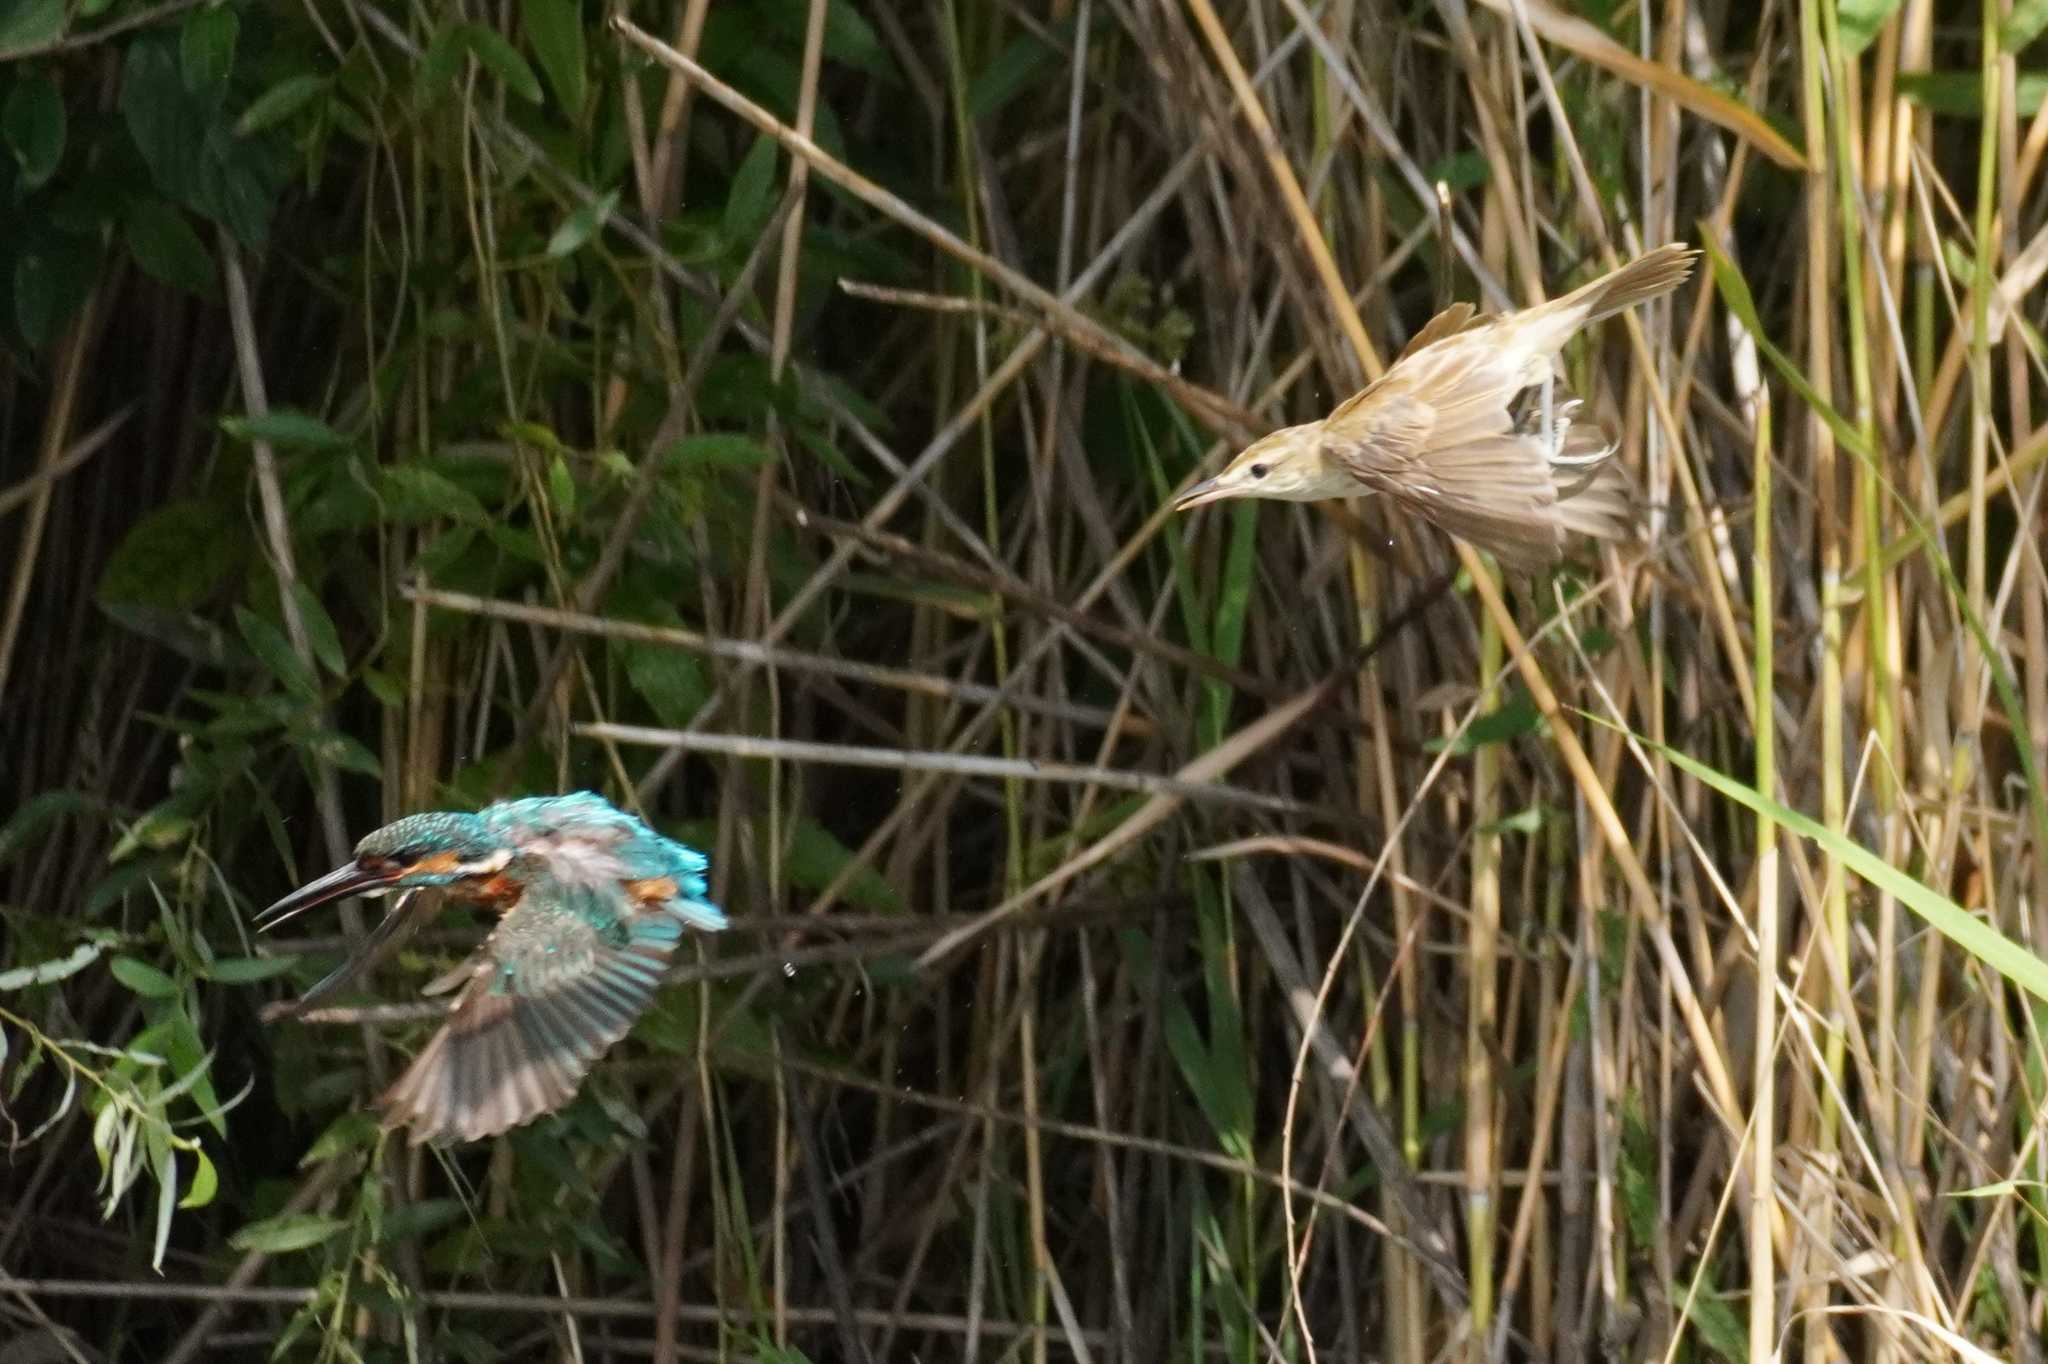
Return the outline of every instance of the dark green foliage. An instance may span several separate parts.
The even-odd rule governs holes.
[[[36,1300],[107,1358],[164,1358],[199,1312],[150,1284],[218,1286],[251,1254],[269,1257],[213,1330],[276,1359],[627,1358],[658,1351],[649,1304],[676,1301],[678,1358],[926,1359],[1022,1357],[1139,1358],[1323,1358],[1425,1359],[1549,1328],[1636,1357],[1745,1358],[1747,1243],[1708,1213],[1749,1155],[1701,1079],[1701,1037],[1727,1048],[1746,1104],[1760,814],[1780,823],[1785,993],[1804,1011],[1779,1050],[1786,1222],[1804,1237],[1822,1197],[1842,1214],[1796,1258],[1818,1298],[1777,1308],[1811,1352],[1840,1307],[1938,1306],[1988,1352],[2014,1346],[2048,1260],[2043,1191],[2025,1178],[2046,1064],[2013,993],[2043,814],[2026,620],[2033,462],[1987,500],[1994,613],[1966,605],[1955,497],[1981,382],[1988,467],[2038,458],[2038,435],[1997,423],[2036,407],[2040,291],[2007,251],[2040,237],[2038,184],[1970,219],[1986,116],[1978,21],[1939,20],[1925,69],[1891,72],[1910,5],[1854,0],[1823,8],[1861,79],[1819,85],[1915,118],[1913,175],[1843,202],[1900,231],[1904,274],[1871,296],[1865,346],[1927,351],[1864,411],[1843,336],[1818,366],[1802,222],[1837,185],[1767,163],[1691,112],[1644,130],[1644,88],[1474,5],[1467,37],[1425,4],[1312,6],[1375,109],[1369,119],[1277,0],[1214,6],[1278,139],[1250,125],[1191,3],[822,0],[810,162],[622,39],[596,0],[457,7],[0,0],[0,938],[0,1265],[30,1280],[118,1282],[126,1296]],[[1384,357],[1440,298],[1582,282],[1628,233],[1715,233],[1714,279],[1648,322],[1650,366],[1618,327],[1571,351],[1571,371],[1647,486],[1664,538],[1504,591],[1564,709],[1496,671],[1471,575],[1361,669],[1359,648],[1449,556],[1443,540],[1361,506],[1158,509],[1249,433],[1328,412],[1360,375],[1278,175],[1286,168]],[[259,942],[248,915],[397,815],[588,786],[712,854],[734,928],[697,952],[566,1106],[492,1145],[410,1155],[367,1106],[437,1023],[416,995],[489,925],[454,909],[311,1022],[269,1015],[342,959],[340,908]],[[694,59],[785,122],[802,108],[812,0],[713,0]],[[1746,785],[1759,745],[1736,684],[1757,637],[1781,632],[1773,714],[1817,717],[1831,647],[1862,805],[1818,828],[1819,744],[1781,732],[1778,791]],[[1820,582],[1820,491],[1887,477],[1882,556],[1911,680],[1874,678],[1856,581]],[[1701,81],[1804,143],[1796,33],[1722,6]],[[1715,605],[1754,573],[1751,372],[1780,404],[1771,453],[1796,488],[1760,541],[1799,555],[1777,619]],[[2046,5],[2024,0],[1993,17],[2015,72],[2021,163]],[[1501,1290],[1510,1333],[1474,1325],[1415,1250],[1420,1229],[1450,1231],[1449,1278]],[[2011,279],[2018,326],[1964,347],[1978,279]],[[1841,961],[1817,909],[1833,858],[1862,879]],[[1641,5],[1527,3],[1535,21],[1569,11],[1632,48]],[[1054,293],[1090,273],[1066,314],[939,243],[940,229]],[[1483,272],[1441,241],[1414,175],[1444,182]],[[1621,866],[1639,857],[1675,944],[1666,952]],[[681,2],[619,11],[666,41],[692,12]],[[1299,720],[1244,753],[1232,741],[1303,697]],[[1885,685],[1905,730],[1895,751],[1870,738]],[[1394,1130],[1403,1161],[1367,1158],[1363,1115]],[[808,179],[787,255],[776,219],[800,165]],[[1591,789],[1559,752],[1576,735],[1597,771]],[[1959,681],[1949,653],[1985,655],[1986,679]],[[880,212],[848,170],[908,206]],[[1609,796],[1629,845],[1588,812]],[[1860,1039],[1833,1075],[1816,1052]]]

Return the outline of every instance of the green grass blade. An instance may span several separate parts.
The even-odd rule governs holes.
[[[1939,892],[1903,871],[1888,864],[1867,849],[1750,786],[1676,750],[1637,736],[1645,746],[1659,751],[1675,765],[1753,813],[1769,815],[1783,827],[1810,840],[1865,881],[1897,898],[1938,932],[2013,983],[2048,1002],[2048,964]]]

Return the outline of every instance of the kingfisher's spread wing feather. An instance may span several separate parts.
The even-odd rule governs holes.
[[[387,1126],[410,1125],[414,1143],[450,1136],[468,1141],[507,1130],[567,1103],[594,1062],[626,1033],[649,1004],[684,932],[684,918],[664,902],[642,901],[616,882],[609,886],[551,886],[546,897],[531,893],[511,911],[468,963],[467,978],[446,1023],[380,1101]]]

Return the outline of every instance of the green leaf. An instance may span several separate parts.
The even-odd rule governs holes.
[[[2002,50],[2008,53],[2016,53],[2031,43],[2048,25],[2048,0],[2016,0],[2001,29],[2000,42]]]
[[[546,247],[547,257],[555,259],[565,258],[579,249],[597,233],[614,209],[619,198],[619,192],[615,189],[575,210],[552,235]]]
[[[773,457],[767,447],[753,438],[735,433],[712,432],[683,437],[668,447],[663,457],[686,468],[752,469],[767,462]]]
[[[174,197],[185,198],[199,185],[205,153],[206,120],[204,106],[185,90],[174,42],[146,39],[131,44],[123,57],[120,105],[129,133],[159,188]]]
[[[180,1209],[195,1209],[207,1206],[216,1196],[218,1185],[218,1176],[214,1165],[202,1150],[195,1150],[190,1153],[195,1157],[196,1165],[192,1182],[185,1196],[176,1206]]]
[[[1479,716],[1459,734],[1448,740],[1437,738],[1425,741],[1424,748],[1433,752],[1449,747],[1453,753],[1464,754],[1490,744],[1505,742],[1535,732],[1541,724],[1542,717],[1532,698],[1525,692],[1517,690],[1495,710]]]
[[[1436,162],[1425,173],[1431,185],[1441,180],[1454,193],[1471,191],[1487,183],[1491,174],[1491,162],[1483,153],[1475,149],[1468,149],[1448,156]]]
[[[384,766],[368,748],[352,736],[332,731],[326,731],[309,736],[302,745],[307,753],[317,761],[348,771],[374,778],[381,778],[384,774]]]
[[[297,654],[282,630],[272,622],[243,607],[236,606],[235,617],[238,628],[245,642],[258,660],[288,691],[310,701],[318,695],[317,682],[310,668]]]
[[[1825,421],[1838,441],[1852,452],[1869,460],[1873,453],[1861,432],[1824,399],[1792,359],[1776,346],[1764,332],[1747,281],[1708,234],[1702,240],[1715,276],[1717,288],[1731,311],[1750,333],[1757,345],[1803,401]]]
[[[14,269],[15,317],[20,330],[32,345],[42,346],[54,338],[59,328],[70,320],[91,289],[99,265],[98,243],[51,233],[19,246]]]
[[[307,1150],[298,1162],[300,1168],[323,1162],[348,1151],[372,1146],[376,1142],[380,1129],[376,1120],[366,1113],[351,1111],[339,1115]]]
[[[224,3],[199,7],[189,12],[181,28],[180,41],[180,67],[185,88],[194,94],[209,91],[224,84],[232,70],[239,32],[239,16],[232,6]]]
[[[75,974],[98,958],[104,950],[106,944],[95,941],[78,944],[66,957],[0,973],[0,994],[12,993],[36,985],[53,983]]]
[[[1734,1364],[1749,1364],[1751,1357],[1749,1352],[1746,1319],[1738,1314],[1724,1295],[1705,1286],[1698,1294],[1689,1294],[1684,1285],[1672,1285],[1667,1302],[1681,1305],[1689,1319],[1698,1330],[1701,1342],[1708,1347],[1710,1357],[1724,1358]]]
[[[21,171],[23,185],[31,190],[45,184],[60,163],[66,140],[66,115],[63,101],[55,86],[39,71],[24,77],[10,93],[0,114],[0,130]]]
[[[344,1229],[348,1223],[339,1218],[311,1213],[285,1213],[244,1226],[230,1238],[230,1246],[239,1251],[275,1254],[307,1249],[321,1245]]]
[[[1219,1145],[1228,1153],[1241,1158],[1250,1158],[1249,1107],[1242,1076],[1231,1073],[1203,1042],[1189,1010],[1176,993],[1163,995],[1163,1035],[1183,1077],[1214,1132]]]
[[[179,988],[174,980],[157,968],[131,957],[123,956],[111,959],[108,969],[117,980],[139,996],[154,999],[175,998],[179,993]]]
[[[1768,815],[1788,830],[1811,841],[1870,884],[1906,905],[1945,937],[1992,968],[2009,981],[2048,1002],[2048,963],[1943,895],[1834,830],[1679,751],[1641,739],[1645,745],[1662,751],[1674,764],[1752,812]]]
[[[1498,834],[1510,833],[1528,835],[1536,833],[1542,827],[1544,808],[1539,804],[1532,804],[1522,810],[1480,826],[1483,832]]]
[[[311,649],[319,663],[335,676],[341,676],[347,672],[346,658],[334,622],[321,601],[301,579],[293,582],[292,591]]]
[[[772,210],[778,147],[772,138],[762,136],[757,138],[733,176],[722,218],[722,231],[728,243],[750,243],[767,221]]]
[[[1003,50],[978,73],[968,87],[967,106],[970,118],[983,121],[998,112],[1015,96],[1032,85],[1037,77],[1058,55],[1056,50],[1031,31],[1023,31],[1011,40]]]
[[[224,518],[221,507],[206,500],[173,501],[147,514],[130,529],[110,559],[100,578],[98,597],[103,606],[134,605],[183,612],[207,599],[242,561],[243,543],[240,523]]]
[[[664,725],[681,726],[693,718],[709,697],[709,686],[701,663],[694,657],[678,649],[649,644],[620,643],[613,646],[614,653],[623,660],[629,681]]]
[[[394,1208],[385,1213],[377,1240],[382,1245],[420,1238],[462,1220],[468,1214],[462,1200],[451,1198],[421,1200]]]
[[[287,973],[295,967],[299,959],[294,953],[270,957],[240,957],[216,959],[207,969],[207,977],[216,983],[236,985],[254,983]]]
[[[177,1181],[177,1156],[169,1145],[162,1128],[150,1127],[143,1130],[149,1167],[158,1184],[158,1200],[152,1247],[151,1268],[160,1274],[175,1209],[175,1193]]]
[[[347,448],[353,444],[351,438],[336,430],[317,417],[289,407],[274,407],[265,413],[221,418],[221,426],[230,435],[247,442],[264,441],[276,446],[332,450]]]
[[[853,851],[823,826],[811,820],[797,821],[785,867],[790,882],[806,890],[820,890],[833,882],[853,859]],[[870,864],[854,874],[842,893],[846,902],[872,912],[891,913],[903,911],[904,906],[896,889]]]
[[[374,668],[365,667],[362,672],[361,680],[379,704],[388,708],[397,708],[405,704],[407,697],[402,683],[393,675]]]
[[[473,525],[485,525],[489,519],[482,504],[474,495],[441,473],[418,464],[387,465],[378,471],[379,490],[386,501],[386,518],[412,523],[444,517]]]
[[[584,29],[579,0],[522,0],[522,14],[526,35],[561,104],[572,118],[579,116],[585,103],[587,85]]]
[[[456,37],[483,65],[495,73],[513,94],[530,103],[538,104],[542,101],[543,93],[535,73],[513,46],[494,30],[480,24],[465,23],[456,26]]]
[[[119,863],[140,850],[161,852],[179,845],[189,838],[196,826],[192,818],[167,802],[147,811],[123,834],[109,854],[109,862]],[[136,886],[152,882],[157,868],[146,861],[113,873],[96,887],[88,906],[99,908],[112,901],[101,897],[109,882],[114,882],[113,898],[120,898]]]
[[[849,65],[891,83],[900,82],[894,66],[877,33],[857,7],[848,0],[827,0],[822,49],[828,59]],[[790,51],[800,50],[808,23],[810,0],[756,0],[755,10],[787,38]],[[1063,37],[1071,38],[1072,22],[1058,26],[1056,31]]]
[[[99,800],[82,792],[59,789],[39,793],[22,802],[13,816],[0,825],[0,865],[4,865],[35,836],[66,816],[82,814],[101,814],[105,808]]]
[[[0,52],[12,52],[17,49],[36,48],[57,41],[65,31],[65,0],[0,0]]]
[[[1840,0],[1837,13],[1840,41],[1845,57],[1853,59],[1865,50],[1901,5],[1901,0]]]
[[[2004,1198],[2024,1189],[2048,1191],[2048,1184],[2036,1180],[2018,1179],[2002,1179],[1991,1183],[1955,1191],[1948,1196],[1956,1198]]]
[[[1902,72],[1897,79],[1897,88],[1901,94],[1939,114],[1963,117],[1982,117],[1984,105],[1982,75],[1976,71]],[[2017,112],[2020,117],[2032,117],[2040,108],[2044,95],[2048,95],[2048,75],[2022,72],[2018,77],[2015,98]]]
[[[872,486],[872,481],[868,474],[857,467],[842,453],[834,442],[806,423],[795,426],[793,430],[799,444],[812,453],[838,477],[843,479],[854,488],[864,490]]]
[[[665,991],[656,995],[654,1004],[635,1021],[631,1035],[656,1048],[680,1056],[694,1056],[699,1043],[698,1008],[694,1000],[684,1001],[678,991]]]
[[[577,485],[566,460],[558,451],[551,460],[548,472],[550,501],[558,514],[565,521],[573,519],[577,503]]]
[[[424,103],[451,81],[460,68],[464,46],[457,25],[438,29],[427,47],[414,76],[415,92]]]
[[[216,297],[213,260],[200,237],[178,208],[154,196],[135,200],[124,216],[124,239],[128,249],[145,272],[164,283],[206,299]]]
[[[329,77],[308,73],[288,77],[274,85],[253,101],[234,124],[233,131],[238,137],[250,137],[285,122],[327,91],[330,83]]]
[[[222,111],[224,86],[197,93],[187,90],[182,72],[181,44],[175,35],[145,35],[129,45],[123,61],[120,106],[130,136],[148,167],[157,188],[174,202],[228,228],[240,241],[259,251],[266,245],[269,219],[289,172],[283,147],[274,139],[239,136]]]

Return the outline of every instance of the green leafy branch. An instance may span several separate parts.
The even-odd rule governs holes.
[[[10,1146],[31,1144],[52,1129],[71,1110],[83,1083],[94,1115],[92,1142],[102,1172],[97,1191],[104,1199],[103,1216],[109,1218],[146,1171],[158,1190],[151,1264],[160,1271],[174,1211],[203,1207],[214,1198],[218,1185],[217,1171],[197,1140],[178,1133],[171,1107],[205,1085],[212,1057],[210,1052],[165,1084],[165,1058],[134,1044],[124,1050],[78,1039],[55,1039],[20,1014],[0,1006],[0,1064],[6,1060],[10,1047],[7,1026],[18,1030],[28,1047],[6,1099],[15,1099],[44,1057],[60,1067],[66,1082],[53,1111],[26,1138],[11,1130]],[[0,993],[61,981],[99,958],[111,939],[96,937],[62,958],[0,974]],[[195,1167],[183,1199],[178,1199],[180,1152],[190,1156]],[[219,1115],[241,1098],[202,1111],[199,1118],[219,1124]],[[115,1063],[103,1070],[89,1063],[87,1056],[108,1057]]]

